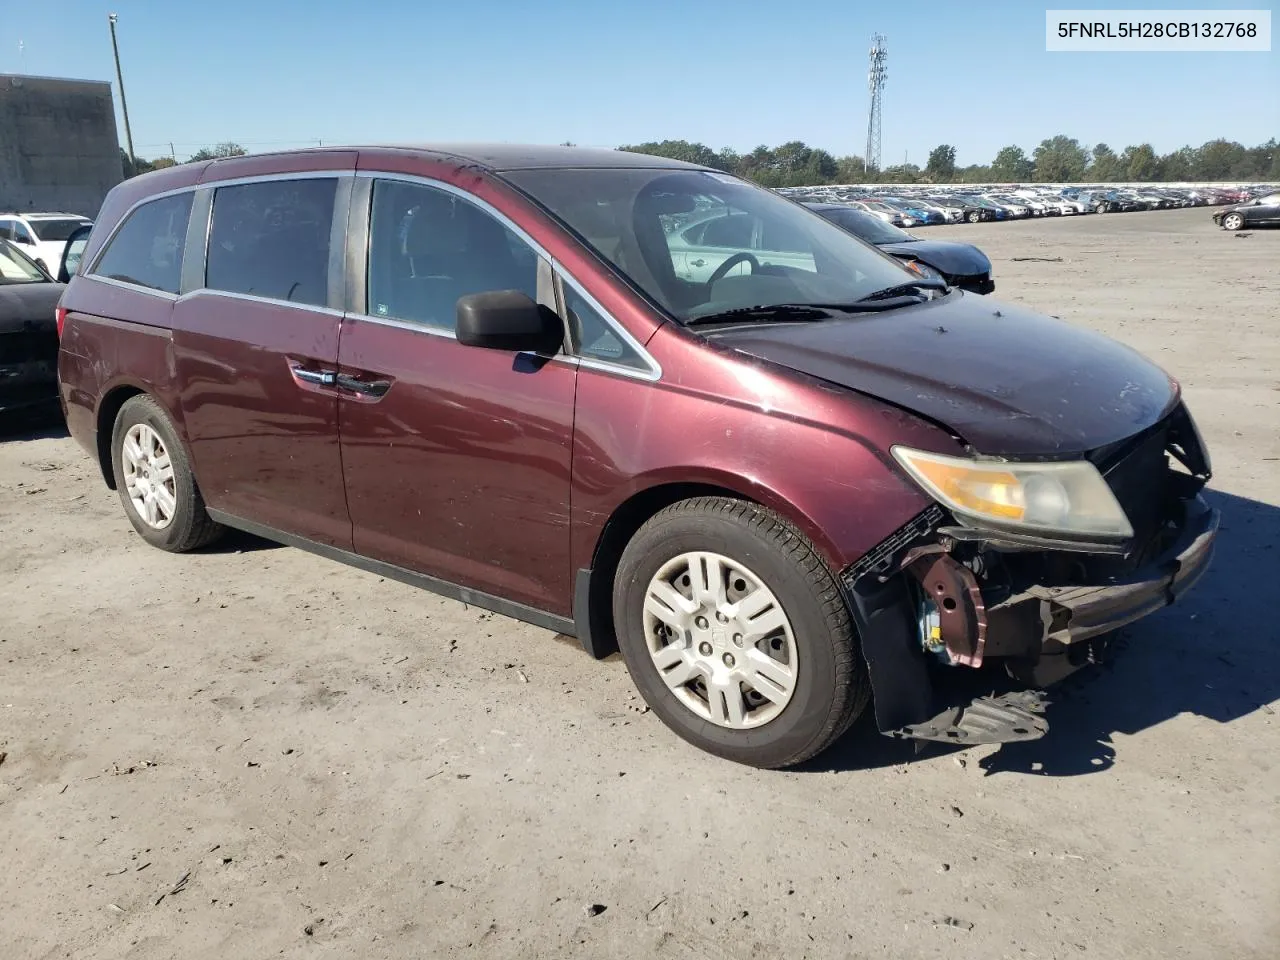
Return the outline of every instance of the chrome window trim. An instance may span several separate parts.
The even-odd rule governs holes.
[[[291,171],[223,179],[202,180],[195,186],[205,188],[216,189],[222,187],[281,181],[312,179],[340,179],[354,177],[355,170],[345,169],[329,170]]]
[[[371,170],[356,170],[355,177],[417,184],[443,191],[472,204],[493,217],[527,243],[538,255],[550,263],[554,272],[597,311],[609,327],[641,357],[648,369],[644,370],[578,355],[558,354],[551,358],[598,371],[612,373],[652,382],[661,379],[662,367],[636,338],[607,310],[593,297],[577,279],[538,242],[508,216],[486,201],[452,184],[431,178],[402,173]],[[366,313],[350,313],[349,317],[408,330],[422,332],[457,340],[453,331],[414,322],[374,316]],[[367,271],[368,257],[366,253],[365,266]]]
[[[355,177],[388,180],[416,184],[440,190],[475,205],[493,217],[517,235],[544,259],[553,262],[551,255],[532,237],[521,227],[506,215],[486,201],[450,183],[430,178],[410,174],[369,170],[356,170]]]
[[[317,313],[341,318],[345,316],[344,311],[325,306],[319,306],[280,299],[205,287],[200,287],[174,298],[178,303],[201,296],[225,297],[232,299],[278,307],[290,308],[306,312]]]
[[[132,291],[175,302],[179,299],[178,295],[165,291],[95,274],[83,275],[83,279]]]

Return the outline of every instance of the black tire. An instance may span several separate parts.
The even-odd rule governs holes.
[[[1222,220],[1222,225],[1224,229],[1231,231],[1238,231],[1244,229],[1246,225],[1243,215],[1239,213],[1233,212],[1224,216]]]
[[[150,544],[164,550],[177,553],[189,551],[211,543],[226,530],[209,517],[193,473],[187,453],[166,413],[151,396],[137,395],[126,401],[117,415],[113,429],[111,450],[113,475],[126,515],[139,535]],[[132,501],[128,492],[123,463],[122,445],[127,432],[137,424],[147,424],[158,435],[170,460],[173,470],[175,508],[168,524],[159,529],[148,524]]]
[[[835,580],[807,538],[779,516],[757,505],[720,497],[702,497],[679,502],[657,513],[641,527],[624,550],[615,579],[613,613],[620,648],[635,686],[660,719],[685,740],[717,756],[756,767],[779,768],[797,764],[823,751],[848,730],[870,700],[869,682],[847,606]],[[666,686],[648,650],[643,613],[648,584],[664,565],[685,552],[711,550],[749,567],[773,593],[791,624],[798,662],[793,697],[772,720],[752,729],[730,729],[697,715]]]
[[[981,222],[982,214],[977,211],[972,211],[967,215],[968,222],[973,223]]]

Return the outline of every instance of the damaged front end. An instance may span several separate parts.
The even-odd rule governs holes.
[[[1086,542],[991,528],[958,517],[940,505],[932,505],[842,573],[841,579],[857,622],[873,689],[877,725],[886,735],[969,744],[1035,739],[1047,732],[1043,697],[1031,690],[950,703],[932,681],[938,665],[974,668],[999,662],[1016,681],[1041,689],[1103,656],[1111,632],[1173,602],[1202,576],[1211,561],[1219,514],[1199,495],[1212,472],[1191,416],[1180,406],[1154,427],[1089,455],[1128,519],[1134,534],[1122,542]]]

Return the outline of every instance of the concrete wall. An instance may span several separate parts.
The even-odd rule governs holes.
[[[122,166],[110,83],[0,74],[0,212],[27,211],[68,212],[95,218],[107,191],[122,179]]]

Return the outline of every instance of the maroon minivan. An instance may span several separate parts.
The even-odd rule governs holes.
[[[831,745],[871,701],[884,734],[967,743],[1026,739],[1045,733],[1042,702],[1022,689],[965,703],[942,678],[950,670],[1000,663],[1025,687],[1044,687],[1101,654],[1108,632],[1169,604],[1207,569],[1218,520],[1201,496],[1211,465],[1176,381],[1131,350],[1090,332],[924,278],[779,194],[711,169],[626,152],[509,146],[323,149],[186,164],[125,181],[110,192],[58,310],[60,395],[71,432],[96,460],[140,536],[166,551],[193,550],[233,526],[577,637],[598,658],[619,648],[644,699],[677,734],[715,754],[768,768],[798,763]]]

